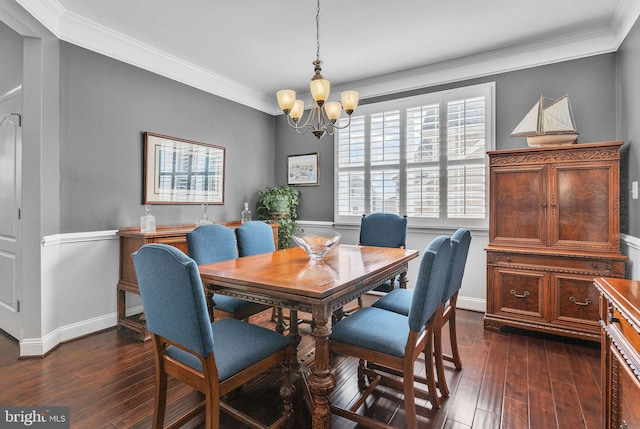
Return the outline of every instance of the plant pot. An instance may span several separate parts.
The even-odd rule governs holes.
[[[274,213],[283,214],[289,213],[289,202],[287,198],[277,198],[273,200],[272,210]]]

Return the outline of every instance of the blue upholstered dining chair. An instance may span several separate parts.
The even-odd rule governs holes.
[[[372,393],[379,383],[403,391],[407,427],[413,429],[417,427],[415,396],[423,397],[429,400],[435,409],[440,407],[440,401],[436,389],[432,356],[433,329],[438,325],[442,310],[442,299],[445,289],[451,248],[449,237],[441,236],[433,240],[425,250],[422,256],[408,316],[373,307],[365,307],[335,324],[329,338],[331,352],[352,356],[361,359],[358,371],[359,382],[364,391],[363,397],[349,410],[342,409],[332,405],[332,411],[336,414],[366,425],[372,423],[381,424],[357,413],[357,409],[364,404],[365,397]],[[425,357],[425,365],[426,375],[423,380],[428,390],[413,385],[418,379],[414,374],[414,363],[423,352]],[[388,376],[386,372],[378,371],[368,363],[380,364],[402,376],[403,381]],[[367,380],[371,384],[365,389]]]
[[[221,397],[275,366],[282,365],[284,370],[283,385],[280,391],[284,403],[283,414],[271,427],[280,427],[292,416],[292,402],[295,390],[291,385],[290,372],[288,366],[291,354],[291,347],[289,339],[267,329],[238,320],[229,318],[219,320],[212,323],[209,319],[202,283],[196,263],[177,248],[163,244],[147,244],[132,255],[146,317],[147,327],[152,337],[156,366],[156,382],[154,406],[153,429],[164,427],[167,397],[167,379],[168,374],[204,394],[204,401],[178,419],[173,424],[183,424],[204,410],[206,414],[205,428],[211,429],[220,427],[219,416],[221,408],[231,415],[247,423],[251,418],[221,401]],[[266,426],[249,423],[254,428]]]
[[[256,221],[251,221],[243,224],[236,228],[235,232],[237,241],[238,251],[240,257],[272,252],[276,250],[272,227],[264,222]]]
[[[456,319],[455,314],[458,294],[461,287],[471,240],[471,234],[468,228],[460,228],[452,234],[451,239],[452,253],[448,276],[446,291],[443,297],[444,302],[443,315],[441,319],[441,325],[434,330],[434,336],[435,360],[438,373],[438,387],[443,395],[448,396],[448,389],[444,376],[443,360],[453,362],[457,370],[463,369],[457,342]],[[401,314],[408,315],[413,295],[413,289],[397,289],[384,296],[372,304],[373,307],[380,308]],[[442,351],[442,330],[447,322],[448,323],[452,355],[445,355]]]
[[[395,248],[406,248],[407,224],[407,220],[406,216],[402,217],[391,213],[373,213],[371,214],[362,216],[361,220],[359,240],[359,245]],[[398,278],[386,282],[369,293],[378,295],[387,293],[401,286]],[[358,298],[358,308],[363,308],[363,303],[362,298]]]
[[[270,225],[260,221],[251,221],[243,224],[236,228],[235,231],[239,255],[240,257],[272,252],[276,250],[275,240],[273,236],[273,229]],[[284,316],[282,308],[277,308],[273,307],[271,321],[277,321],[276,330],[281,333],[285,331],[284,319],[288,318]]]
[[[186,234],[187,247],[189,256],[199,265],[237,258],[238,254],[235,236],[233,230],[224,226],[216,224],[208,224],[197,227],[192,231]],[[229,317],[244,320],[269,308],[263,304],[255,303],[241,299],[217,294],[212,295],[206,291],[208,306],[212,307],[211,316],[220,317]]]

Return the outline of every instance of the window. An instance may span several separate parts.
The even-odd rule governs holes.
[[[490,83],[362,106],[353,115],[350,127],[336,132],[337,167],[336,172],[336,222],[357,222],[363,213],[383,212],[407,215],[410,224],[421,226],[458,226],[487,227],[487,208],[488,196],[486,151],[494,148],[494,83]]]

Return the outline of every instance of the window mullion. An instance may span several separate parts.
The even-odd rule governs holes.
[[[443,96],[440,100],[439,106],[440,110],[439,119],[440,131],[439,154],[439,172],[440,177],[439,196],[439,218],[441,224],[446,224],[447,216],[447,158],[448,118],[447,99]]]
[[[407,178],[406,174],[407,168],[407,108],[405,104],[402,104],[402,107],[398,110],[400,111],[399,138],[399,167],[398,172],[400,184],[399,195],[399,215],[407,215]]]
[[[365,213],[371,213],[371,114],[370,112],[365,115],[364,135],[365,133],[364,166],[364,189],[365,209]]]

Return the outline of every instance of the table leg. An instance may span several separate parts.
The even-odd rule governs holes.
[[[299,334],[299,330],[298,315],[297,310],[290,310],[289,332],[288,336],[292,344],[293,348],[293,354],[291,360],[291,367],[295,370],[299,369],[300,365],[298,358],[298,346],[301,341],[301,337]]]
[[[399,277],[399,287],[406,290],[408,281],[407,278],[407,272],[405,271],[401,273]]]
[[[331,425],[331,414],[329,406],[329,397],[336,384],[335,376],[331,373],[329,350],[329,341],[330,329],[327,325],[328,316],[314,310],[313,315],[313,319],[315,324],[312,334],[315,338],[315,359],[311,374],[308,379],[309,388],[313,396],[314,406],[312,420],[312,429],[330,429]]]

